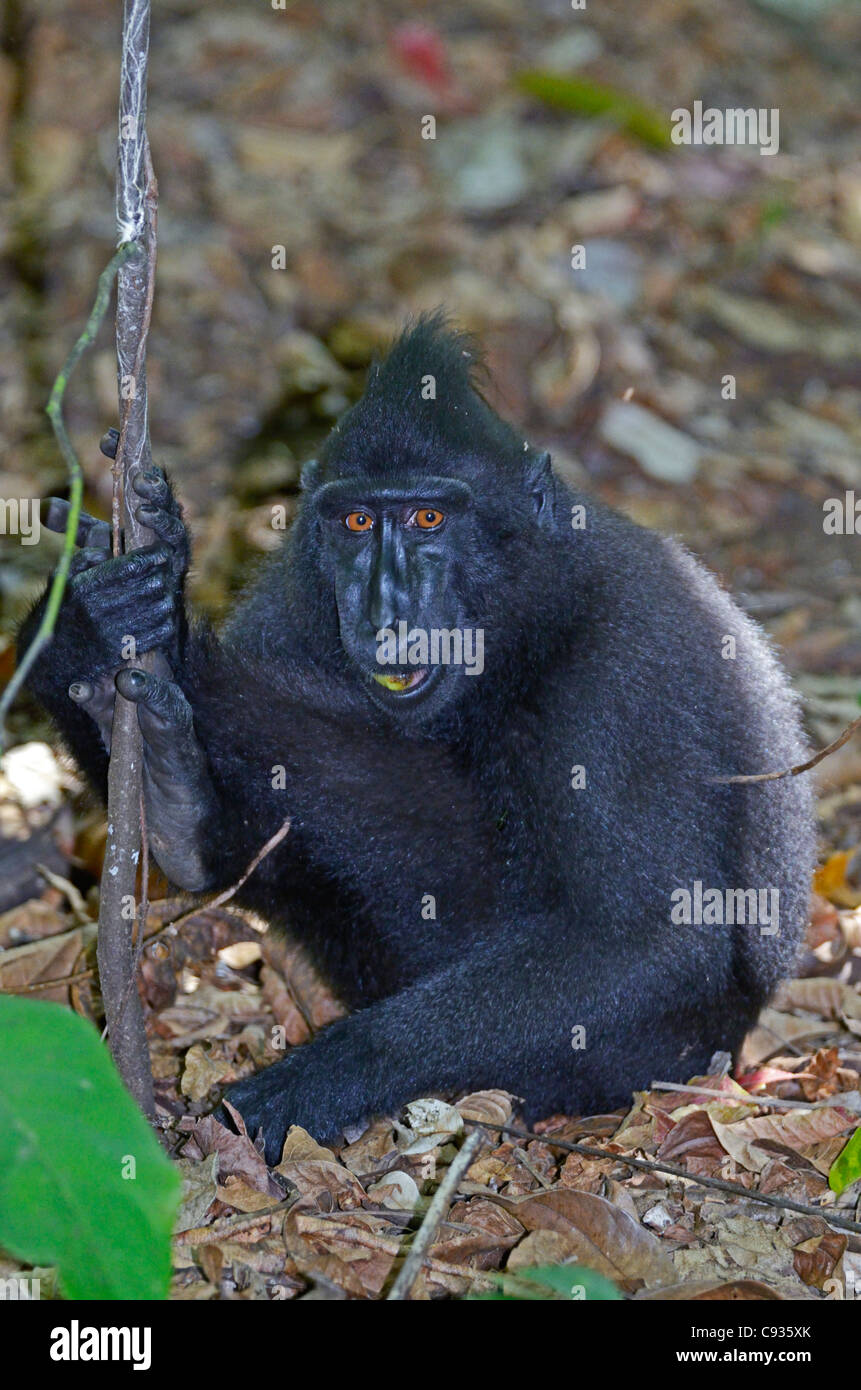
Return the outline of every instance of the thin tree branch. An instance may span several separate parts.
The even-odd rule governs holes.
[[[146,136],[146,88],[149,42],[150,0],[124,0],[116,198],[118,241],[134,239],[144,249],[123,265],[118,278],[116,339],[117,343],[120,433],[112,471],[114,480],[113,532],[115,554],[119,551],[120,487],[122,483],[125,548],[130,551],[150,542],[153,534],[134,517],[133,478],[151,462],[146,379],[146,345],[153,299],[157,234],[157,189]],[[126,1086],[148,1116],[154,1115],[153,1084],[141,1003],[135,984],[137,956],[132,937],[133,920],[124,913],[125,904],[135,901],[141,841],[142,742],[136,706],[116,694],[108,780],[108,833],[101,887],[97,958],[111,1052]],[[150,670],[152,653],[133,663]]]
[[[254,872],[259,865],[285,837],[291,828],[291,820],[289,817],[254,856],[247,868],[235,883],[218,894],[201,909],[195,910],[209,910],[220,907],[234,896]]]
[[[477,1131],[468,1137],[449,1167],[430,1204],[421,1227],[413,1241],[405,1260],[388,1296],[389,1301],[406,1301],[425,1259],[426,1253],[445,1215],[449,1203],[463,1174],[472,1162],[480,1143],[481,1136]]]
[[[839,1105],[851,1110],[839,1092],[822,1100],[816,1101],[806,1101],[774,1097],[766,1094],[753,1096],[739,1096],[731,1092],[712,1092],[707,1088],[653,1080],[650,1084],[650,1090],[684,1093],[701,1096],[710,1095],[733,1104],[746,1104],[762,1108],[811,1110],[832,1108]]]
[[[792,1211],[808,1216],[817,1216],[830,1225],[861,1235],[861,1224],[837,1213],[828,1207],[798,1202],[772,1194],[766,1194],[730,1181],[691,1173],[683,1167],[672,1163],[640,1159],[624,1154],[611,1152],[593,1146],[557,1139],[549,1134],[539,1134],[512,1126],[484,1121],[466,1120],[486,1130],[495,1130],[517,1138],[538,1141],[552,1148],[558,1148],[564,1151],[616,1163],[621,1163],[639,1171],[667,1174],[684,1180],[695,1186],[707,1187],[747,1200]]]
[[[143,844],[142,857],[142,886],[138,908],[139,934],[136,939],[136,965],[144,948],[166,933],[176,934],[185,923],[206,912],[221,906],[235,895],[267,855],[283,840],[292,825],[289,817],[254,856],[239,880],[208,902],[199,903],[146,934],[145,929],[148,924],[148,850],[145,807],[142,799],[140,812]],[[88,968],[79,972],[56,979],[40,980],[17,989],[9,989],[6,993],[21,994],[44,991],[94,979],[96,973],[94,969]],[[38,864],[40,871],[68,895],[74,887]],[[286,984],[311,1034],[316,1031],[288,979]],[[81,925],[90,925],[88,920]]]
[[[839,737],[806,762],[786,769],[760,774],[726,776],[712,779],[716,784],[747,784],[778,780],[791,776],[795,776],[810,770],[847,743],[861,726],[861,716],[848,726]]]

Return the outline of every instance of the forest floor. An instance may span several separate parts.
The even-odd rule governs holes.
[[[861,676],[861,535],[826,533],[823,509],[861,493],[861,167],[858,157],[859,6],[818,0],[656,0],[647,6],[467,0],[361,6],[298,0],[285,12],[219,1],[163,0],[153,34],[149,125],[161,200],[158,288],[150,350],[150,407],[155,454],[177,481],[196,540],[192,601],[217,619],[272,540],[271,505],[295,509],[299,465],[358,391],[370,358],[408,316],[442,304],[485,344],[495,404],[552,453],[561,473],[642,522],[679,536],[711,565],[775,640],[803,700],[811,742],[824,747],[857,715]],[[517,1139],[493,1127],[516,1122],[517,1103],[499,1091],[378,1121],[331,1153],[294,1131],[280,1167],[269,1174],[247,1138],[228,1136],[203,1116],[217,1087],[265,1059],[273,1020],[298,1044],[337,1008],[303,962],[228,907],[193,912],[178,932],[160,932],[182,905],[155,901],[143,973],[160,1106],[188,1177],[174,1288],[177,1297],[262,1296],[380,1297],[461,1136],[481,1123],[482,1144],[437,1235],[413,1297],[481,1290],[486,1271],[581,1259],[636,1297],[842,1297],[861,1284],[861,1239],[812,1215],[754,1201],[745,1192],[856,1211],[858,1184],[835,1199],[827,1177],[861,1114],[861,739],[819,765],[821,861],[801,978],[786,983],[750,1038],[732,1080],[720,1069],[685,1093],[654,1087],[617,1115],[548,1118],[538,1139]],[[0,238],[0,498],[60,492],[65,476],[43,413],[53,377],[84,320],[111,249],[118,22],[113,0],[56,0],[50,7],[8,6],[0,41],[0,187],[8,213]],[[91,968],[104,819],[82,795],[37,707],[22,699],[10,723],[15,747],[0,774],[0,990],[33,991],[97,1014]],[[97,440],[116,418],[114,355],[107,325],[70,389],[67,412],[86,475],[88,508],[105,515],[111,482]],[[780,110],[780,152],[677,147],[665,141],[669,110],[696,102]],[[57,553],[56,541],[26,547],[0,535],[0,685],[11,675],[13,629]],[[524,72],[567,77],[567,110],[531,95]],[[683,1168],[685,1175],[626,1168],[625,1154]],[[606,1159],[561,1150],[553,1140],[600,1147]],[[610,113],[594,118],[583,107],[610,90]],[[436,112],[437,139],[421,140],[422,117]],[[583,244],[586,266],[572,271],[571,246]]]

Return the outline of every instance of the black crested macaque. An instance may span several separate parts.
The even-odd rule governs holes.
[[[104,789],[113,689],[137,703],[145,745],[145,790],[153,854],[170,881],[192,891],[231,884],[289,815],[293,829],[251,876],[238,899],[298,939],[353,1013],[227,1093],[253,1135],[262,1129],[267,1159],[277,1162],[287,1127],[299,1123],[321,1139],[426,1093],[502,1086],[525,1100],[526,1118],[617,1107],[654,1078],[685,1080],[703,1071],[716,1049],[734,1050],[794,956],[806,918],[814,839],[807,777],[753,785],[723,785],[712,779],[791,766],[806,756],[794,699],[762,634],[687,551],[564,486],[543,454],[495,414],[476,389],[474,349],[435,316],[412,325],[369,375],[366,391],[305,470],[298,519],[220,634],[186,622],[182,589],[190,551],[179,508],[161,471],[138,476],[139,515],[159,539],[144,551],[110,559],[107,524],[85,517],[56,636],[29,680],[94,784]],[[171,680],[122,667],[119,644],[128,635],[169,662]]]

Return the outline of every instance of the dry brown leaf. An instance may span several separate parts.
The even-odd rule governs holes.
[[[825,1019],[839,1020],[846,995],[856,993],[836,978],[820,976],[810,978],[785,980],[780,983],[773,1002],[775,1008],[788,1012],[800,1009]]]
[[[711,1122],[716,1136],[721,1146],[734,1161],[750,1172],[760,1172],[771,1162],[773,1155],[755,1144],[752,1138],[741,1133],[739,1124],[723,1124],[712,1115]]]
[[[360,1296],[368,1293],[379,1295],[400,1249],[400,1233],[392,1234],[392,1227],[386,1220],[372,1213],[357,1211],[339,1213],[336,1219],[328,1219],[294,1209],[285,1220],[285,1238],[289,1252],[302,1272],[313,1278],[322,1274],[351,1293]],[[330,1257],[321,1261],[320,1256]]]
[[[657,1157],[677,1163],[684,1163],[688,1159],[694,1157],[714,1159],[721,1159],[721,1146],[713,1128],[707,1107],[699,1106],[689,1111],[679,1122],[673,1125],[657,1152]]]
[[[470,1181],[485,1186],[493,1185],[497,1189],[510,1182],[514,1174],[516,1162],[511,1154],[501,1156],[498,1152],[493,1152],[479,1157],[467,1170],[466,1178]]]
[[[851,855],[848,851],[838,851],[831,854],[824,864],[818,867],[814,873],[813,890],[828,899],[833,899],[842,904],[848,889],[846,873]]]
[[[437,1098],[416,1099],[405,1107],[407,1129],[398,1137],[398,1147],[403,1155],[421,1155],[443,1145],[463,1130],[463,1118],[455,1107]]]
[[[634,1152],[641,1151],[648,1152],[652,1151],[657,1137],[657,1124],[654,1116],[643,1116],[641,1123],[631,1125],[621,1134],[613,1136],[608,1156],[614,1156],[618,1152]]]
[[[820,1174],[827,1177],[835,1160],[842,1151],[846,1144],[845,1134],[817,1144],[813,1144],[798,1151],[799,1157],[809,1164]]]
[[[829,1106],[816,1109],[794,1109],[787,1112],[774,1112],[764,1115],[741,1120],[730,1126],[722,1127],[724,1132],[732,1130],[734,1139],[754,1142],[768,1140],[798,1151],[812,1144],[830,1139],[837,1135],[846,1133],[857,1125],[858,1118],[836,1106]]]
[[[358,1140],[342,1149],[340,1155],[341,1162],[361,1179],[384,1173],[392,1166],[398,1155],[394,1129],[391,1120],[380,1119],[373,1122]]]
[[[840,914],[840,926],[848,946],[853,950],[861,950],[861,909],[855,909]]]
[[[850,1083],[856,1074],[841,1068],[838,1047],[827,1047],[817,1051],[807,1064],[804,1071],[799,1077],[800,1085],[805,1098],[811,1100],[824,1099],[839,1092],[843,1087],[844,1080]]]
[[[290,1161],[295,1162],[309,1160],[327,1162],[336,1162],[336,1156],[333,1150],[323,1147],[301,1126],[294,1125],[289,1127],[285,1139],[282,1151],[281,1162]]]
[[[192,1141],[202,1155],[217,1153],[219,1162],[218,1171],[222,1184],[230,1174],[244,1179],[253,1187],[272,1196],[276,1201],[281,1199],[283,1194],[278,1184],[270,1179],[266,1163],[246,1133],[238,1134],[229,1130],[211,1115],[206,1115],[196,1122],[191,1129]],[[193,1151],[190,1143],[184,1151],[185,1156],[192,1157]],[[237,1123],[243,1126],[241,1118],[237,1116]]]
[[[456,1108],[464,1119],[492,1125],[509,1123],[512,1115],[514,1098],[507,1092],[500,1090],[491,1090],[472,1093],[456,1103]]]
[[[230,1174],[223,1184],[219,1184],[217,1188],[217,1196],[224,1203],[243,1213],[251,1213],[271,1207],[273,1203],[271,1195],[252,1187],[239,1177]]]
[[[561,1264],[576,1255],[576,1242],[566,1235],[556,1231],[545,1229],[539,1229],[528,1233],[512,1251],[506,1263],[506,1271],[516,1273],[532,1267]]]
[[[698,1230],[702,1244],[675,1250],[672,1257],[677,1279],[705,1279],[721,1282],[730,1277],[758,1278],[783,1291],[787,1281],[798,1291],[800,1287],[793,1265],[792,1237],[776,1222],[776,1217],[744,1214],[735,1200],[722,1199],[703,1203],[700,1208]]]
[[[810,1203],[815,1202],[827,1188],[827,1184],[808,1158],[800,1156],[791,1159],[772,1155],[769,1165],[761,1172],[757,1186],[758,1190],[766,1195],[780,1193],[794,1200]],[[832,1141],[838,1153],[844,1145],[845,1140],[841,1138]]]
[[[304,1209],[313,1203],[328,1211],[335,1207],[345,1211],[360,1207],[365,1198],[365,1191],[355,1176],[340,1163],[316,1160],[282,1161],[275,1170],[298,1194],[300,1203]]]
[[[183,1179],[183,1198],[175,1224],[175,1232],[179,1233],[187,1229],[195,1228],[203,1224],[217,1196],[218,1154],[214,1153],[203,1160],[194,1162],[181,1158],[177,1162]]]
[[[197,1041],[210,1041],[213,1036],[227,1032],[233,1022],[261,1021],[266,1017],[257,990],[226,991],[209,984],[202,984],[194,993],[178,995],[176,1005],[162,1009],[153,1016],[152,1025],[159,1037],[190,1045]]]
[[[640,1222],[639,1210],[634,1200],[628,1182],[622,1182],[610,1179],[607,1183],[603,1195],[617,1207],[628,1215],[635,1221]]]
[[[68,926],[68,915],[50,902],[39,898],[33,898],[10,909],[0,915],[0,948],[7,952],[17,947],[18,943],[32,944],[34,941],[64,933]]]
[[[670,1258],[657,1239],[612,1203],[597,1195],[565,1189],[557,1188],[551,1191],[519,1198],[493,1197],[530,1230],[544,1229],[554,1231],[572,1241],[572,1252],[582,1264],[599,1272],[626,1289],[632,1289],[644,1283],[650,1286],[671,1282],[674,1276]]]
[[[644,1130],[651,1136],[654,1129],[654,1116],[651,1110],[647,1109],[647,1102],[651,1095],[646,1092],[634,1092],[634,1104],[612,1133],[613,1143],[620,1143],[625,1142],[630,1148],[643,1146],[637,1140],[633,1142],[629,1140],[629,1134],[633,1131],[638,1134]]]
[[[705,1280],[692,1280],[651,1291],[641,1291],[634,1296],[638,1301],[747,1301],[770,1300],[784,1301],[783,1295],[759,1280],[739,1278],[720,1282]]]
[[[510,1212],[486,1197],[477,1196],[456,1202],[451,1208],[431,1247],[433,1257],[449,1263],[468,1263],[471,1268],[486,1269],[498,1264],[503,1254],[517,1244],[525,1232],[524,1225]],[[458,1226],[466,1227],[466,1230],[456,1230]]]
[[[789,1045],[790,1050],[798,1041],[834,1032],[834,1024],[818,1018],[802,1018],[768,1007],[761,1011],[758,1023],[745,1037],[738,1059],[738,1072],[746,1073],[781,1050],[782,1045]]]
[[[524,1194],[552,1186],[557,1178],[557,1161],[552,1150],[541,1141],[535,1140],[520,1148],[516,1141],[512,1144],[512,1155],[513,1169],[507,1190],[509,1196]]]
[[[271,1002],[278,1022],[286,1026],[289,1018],[302,1035],[295,1040],[302,1041],[308,1036],[306,1019],[314,1031],[344,1015],[345,1010],[314,968],[302,948],[284,937],[268,931],[261,941],[262,956],[265,963],[261,976],[267,990],[267,1002]],[[275,972],[275,978],[266,973],[269,969]],[[284,980],[290,983],[285,988]]]
[[[299,1126],[291,1126],[286,1135],[281,1160],[273,1171],[282,1177],[298,1194],[300,1204],[305,1207],[314,1202],[329,1211],[334,1206],[346,1211],[360,1206],[365,1197],[364,1189],[353,1173],[337,1160],[332,1150],[320,1146],[306,1130]]]
[[[13,994],[25,992],[29,987],[49,981],[59,981],[57,985],[34,992],[34,997],[66,1004],[70,1004],[70,990],[63,980],[95,964],[89,954],[94,947],[97,929],[95,923],[50,937],[8,949],[0,953],[0,992]]]
[[[196,1043],[187,1050],[184,1057],[184,1065],[180,1086],[181,1092],[192,1100],[197,1101],[205,1099],[212,1087],[220,1083],[223,1076],[223,1066],[220,1061],[214,1061],[209,1050],[201,1043]]]
[[[612,1166],[616,1159],[615,1155],[608,1155],[608,1161],[598,1160],[575,1154],[568,1154],[559,1174],[559,1185],[564,1188],[596,1193],[600,1193]]]
[[[278,1275],[283,1271],[285,1259],[283,1243],[278,1235],[258,1237],[253,1243],[246,1244],[226,1239],[202,1245],[196,1251],[197,1260],[207,1277],[214,1283],[220,1283],[227,1269],[231,1270],[233,1279],[241,1286],[248,1281],[241,1276],[244,1269],[255,1275],[271,1276]]]
[[[271,1011],[279,1027],[283,1028],[285,1041],[291,1046],[302,1045],[310,1040],[311,1032],[287,984],[280,974],[264,963],[260,975],[262,999]]]
[[[366,1190],[368,1198],[373,1200],[374,1205],[392,1210],[413,1211],[420,1200],[419,1189],[412,1175],[398,1170],[391,1170]]]
[[[830,1230],[822,1234],[812,1237],[795,1247],[794,1266],[802,1281],[807,1285],[823,1289],[827,1280],[830,1279],[848,1244],[848,1238],[845,1234]]]
[[[359,1276],[359,1272],[337,1256],[317,1251],[310,1247],[304,1247],[297,1237],[294,1245],[289,1247],[291,1258],[296,1270],[310,1282],[335,1285],[347,1295],[356,1298],[366,1298],[368,1291]]]

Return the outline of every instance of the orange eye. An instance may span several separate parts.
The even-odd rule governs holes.
[[[344,517],[344,525],[351,531],[355,533],[360,533],[369,531],[373,527],[374,523],[373,517],[369,513],[361,511],[354,511]]]
[[[429,530],[435,529],[440,526],[444,519],[444,515],[437,509],[424,507],[417,510],[411,519],[413,523],[422,529]]]

